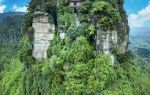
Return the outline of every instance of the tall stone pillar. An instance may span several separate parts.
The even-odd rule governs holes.
[[[54,24],[49,23],[48,16],[48,14],[43,12],[35,12],[34,14],[32,26],[34,30],[34,34],[33,47],[33,52],[32,54],[35,59],[39,60],[47,58],[47,51],[50,44],[49,44],[51,40],[53,40],[55,28]]]

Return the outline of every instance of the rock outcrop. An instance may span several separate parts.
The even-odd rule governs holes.
[[[119,54],[126,53],[128,50],[129,37],[129,33],[127,29],[125,28],[127,27],[121,26],[118,27],[116,26],[115,25],[113,30],[107,30],[103,28],[105,27],[98,26],[97,29],[96,41],[97,49],[100,51],[106,52],[106,53],[110,52],[111,53],[117,51],[116,53]]]
[[[98,46],[96,46],[98,51],[104,51],[106,53],[110,53],[112,49],[116,48],[117,47],[118,35],[117,36],[118,31],[114,30],[105,30],[104,27],[98,26],[97,29],[96,39],[97,37],[96,41],[96,45]]]
[[[34,14],[32,28],[33,26],[34,31],[34,35],[33,48],[33,57],[37,59],[37,60],[41,60],[42,59],[47,58],[47,50],[49,46],[49,42],[52,40],[53,40],[55,28],[54,24],[49,23],[48,16],[48,14],[47,13],[39,12],[35,12]]]

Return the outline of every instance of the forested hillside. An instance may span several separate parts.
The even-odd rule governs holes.
[[[17,57],[18,47],[19,42],[22,38],[23,37],[23,33],[21,33],[21,25],[24,18],[24,13],[17,13],[13,12],[10,12],[6,13],[1,13],[0,16],[0,71],[2,71],[3,70],[5,65],[9,65],[10,62],[12,58]]]
[[[21,40],[17,45],[17,57],[13,58],[6,64],[1,64],[0,81],[0,91],[1,95],[150,95],[150,77],[148,73],[145,68],[141,68],[142,61],[131,52],[129,51],[120,55],[118,49],[113,50],[113,54],[115,55],[115,62],[116,63],[112,64],[112,60],[109,55],[102,53],[104,52],[97,51],[96,47],[96,41],[95,36],[96,32],[96,28],[92,23],[91,25],[88,19],[95,14],[99,24],[104,24],[105,29],[114,30],[109,26],[113,26],[116,23],[126,22],[125,24],[127,24],[127,16],[120,5],[123,4],[123,0],[83,0],[83,3],[79,10],[82,14],[80,14],[82,19],[81,26],[77,27],[73,19],[71,8],[68,4],[69,4],[70,0],[32,0],[29,4],[28,12],[25,16],[22,25],[22,33],[18,31],[20,37],[12,36],[14,37],[9,36],[11,40],[15,38],[20,39],[23,33],[24,35]],[[50,43],[47,53],[48,53],[48,59],[36,60],[32,55],[33,46],[32,48],[34,30],[32,26],[33,16],[36,11],[43,11],[49,14],[49,23],[52,23],[56,26],[54,38]],[[63,30],[67,31],[66,35],[63,40],[60,38],[59,33],[60,26],[58,25],[63,25]],[[12,32],[7,32],[11,35],[15,34]],[[119,33],[121,37],[124,33]],[[13,30],[10,26],[9,31]],[[127,25],[124,26],[128,29]],[[120,10],[116,9],[119,7]],[[98,15],[103,13],[103,15]],[[6,60],[7,56],[4,60]]]
[[[142,61],[142,65],[141,63],[140,66],[144,71],[149,73],[150,75],[150,39],[148,38],[150,38],[149,34],[144,35],[132,36],[130,38],[131,43],[130,46],[130,51],[131,49],[133,53],[138,57],[140,57],[138,58]]]

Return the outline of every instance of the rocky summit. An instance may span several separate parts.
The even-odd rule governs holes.
[[[34,31],[34,38],[33,43],[34,41],[33,50],[33,56],[37,59],[47,58],[47,51],[50,41],[52,41],[54,36],[55,30],[62,40],[67,36],[72,34],[69,33],[71,27],[73,31],[77,31],[79,28],[84,27],[85,29],[81,31],[84,33],[91,32],[90,37],[91,35],[95,38],[93,38],[95,45],[94,47],[100,52],[104,52],[104,53],[109,55],[113,58],[111,59],[114,60],[114,52],[115,54],[119,54],[126,53],[128,50],[129,36],[129,29],[126,12],[125,11],[123,7],[124,0],[113,0],[115,1],[109,0],[105,1],[101,1],[75,0],[70,0],[66,1],[62,1],[55,3],[57,5],[54,5],[50,6],[54,9],[53,12],[46,12],[42,6],[42,1],[38,3],[37,7],[38,11],[35,11],[33,18],[33,24],[32,24]],[[81,34],[77,36],[81,36],[84,34],[80,33],[77,34]],[[76,38],[71,38],[73,39],[77,38],[75,37]]]

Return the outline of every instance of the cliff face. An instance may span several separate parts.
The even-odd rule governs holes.
[[[118,31],[114,30],[104,30],[102,27],[98,26],[97,31],[96,37],[97,41],[96,39],[97,50],[107,52],[105,53],[110,53],[112,49],[116,48],[117,46],[118,38],[118,34],[117,36]]]
[[[128,51],[129,35],[129,30],[128,25],[126,25],[122,22],[123,23],[117,26],[113,26],[113,29],[108,30],[103,26],[97,26],[96,42],[97,48],[100,51],[106,52],[106,53],[110,52],[110,53],[114,52],[118,54],[126,53]],[[123,24],[125,25],[122,25]]]
[[[47,50],[49,46],[49,43],[52,39],[53,41],[55,27],[54,24],[49,23],[48,16],[48,14],[46,13],[39,12],[35,13],[35,14],[33,18],[33,21],[32,26],[34,30],[34,34],[33,47],[33,57],[39,60],[45,58],[47,58]]]

